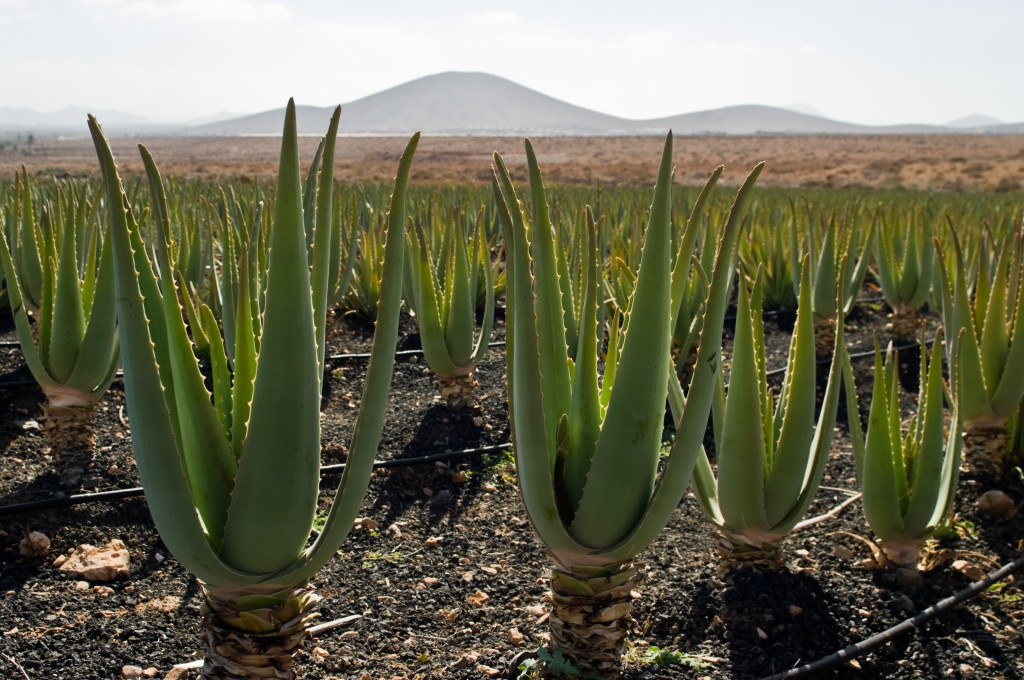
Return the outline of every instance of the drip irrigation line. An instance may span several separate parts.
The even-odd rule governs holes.
[[[331,360],[366,359],[371,357],[371,353],[355,353],[353,354],[339,354],[327,356],[326,359]],[[421,349],[399,350],[394,353],[396,357],[415,355],[423,354],[424,351],[421,347]],[[495,341],[487,344],[488,347],[494,347],[505,346],[505,341]]]
[[[921,626],[948,610],[975,596],[992,585],[1004,579],[1024,565],[1024,554],[954,595],[926,608],[913,617],[906,619],[895,626],[862,641],[849,646],[817,661],[770,676],[766,676],[760,680],[790,680],[796,678],[809,677],[834,668],[841,664],[875,649],[903,634]]]
[[[354,359],[368,359],[371,355],[367,353],[357,353],[355,354],[340,354],[327,356],[326,359],[334,361]],[[12,381],[0,382],[0,389],[36,386],[37,382],[33,380]],[[410,350],[400,350],[395,352],[395,357],[423,354],[423,349],[414,349]],[[867,352],[848,354],[851,360],[871,357],[875,354],[871,351]],[[897,351],[901,351],[920,347],[920,343],[915,342],[893,348]],[[766,371],[766,375],[780,374],[786,372],[786,366]],[[505,346],[505,340],[488,343],[487,347],[496,347]],[[831,363],[831,358],[823,358],[816,361],[817,365],[826,365]],[[926,346],[934,344],[934,338],[926,341]],[[120,369],[114,374],[118,377],[122,377],[123,373]]]
[[[0,516],[16,514],[39,510],[54,509],[95,502],[120,500],[144,495],[143,487],[134,487],[107,491],[71,495],[5,506],[0,506]],[[494,445],[408,458],[379,460],[374,461],[373,468],[394,468],[455,459],[497,452],[511,448],[511,442]],[[342,463],[323,466],[319,471],[323,474],[333,474],[343,472],[347,464]]]

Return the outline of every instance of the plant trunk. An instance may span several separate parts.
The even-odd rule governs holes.
[[[918,340],[918,335],[922,322],[916,308],[901,304],[897,304],[893,311],[888,315],[889,321],[886,328],[894,339],[901,342],[912,342]]]
[[[979,419],[965,422],[963,428],[964,445],[962,471],[977,477],[996,481],[1001,480],[1004,470],[1008,438],[1005,418],[993,420]]]
[[[907,539],[903,540],[880,541],[881,551],[887,566],[919,571],[922,551],[925,541],[921,539]]]
[[[633,591],[639,580],[635,563],[629,562],[605,567],[583,567],[567,568],[557,564],[552,570],[550,579],[552,611],[548,622],[553,643],[581,674],[611,678],[618,677],[622,669],[622,659],[631,622]]]
[[[814,334],[816,355],[820,357],[831,357],[834,351],[836,336],[836,320],[832,318],[825,319],[819,318],[814,319]]]
[[[719,573],[726,573],[745,565],[760,565],[781,572],[784,568],[784,553],[782,542],[785,536],[772,533],[735,532],[719,529],[714,532],[715,548],[720,558]]]
[[[257,586],[240,590],[218,589],[202,584],[205,599],[202,606],[203,617],[201,627],[207,646],[201,677],[208,680],[250,680],[260,678],[291,680],[297,677],[293,658],[308,636],[307,627],[310,621],[318,615],[312,611],[320,598],[308,584],[282,589]]]
[[[476,402],[474,395],[478,383],[471,370],[464,373],[457,373],[438,376],[438,387],[441,397],[445,399],[449,408],[455,409],[474,406]]]
[[[95,446],[95,438],[92,416],[95,403],[75,403],[50,395],[43,407],[43,419],[42,430],[50,447],[60,485],[66,489],[74,489],[79,487],[86,472],[92,463]]]

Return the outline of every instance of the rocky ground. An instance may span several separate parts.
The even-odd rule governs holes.
[[[545,571],[548,565],[518,496],[513,458],[502,446],[509,441],[502,346],[494,347],[478,371],[481,410],[451,411],[437,399],[434,380],[416,349],[419,339],[406,319],[379,459],[393,461],[458,450],[492,448],[462,457],[379,469],[374,475],[360,520],[334,559],[313,580],[323,598],[320,621],[348,620],[314,635],[298,658],[304,678],[503,678],[514,655],[542,644],[546,636]],[[625,678],[753,679],[811,662],[882,631],[968,586],[972,579],[1020,556],[1021,516],[994,518],[979,513],[974,501],[989,485],[965,478],[957,503],[959,535],[940,543],[939,564],[916,584],[868,567],[870,535],[857,502],[790,536],[784,572],[749,569],[720,574],[707,523],[692,495],[685,498],[667,528],[640,558],[645,579],[635,594],[635,621]],[[189,671],[172,668],[201,658],[198,585],[160,542],[142,497],[12,513],[10,505],[56,498],[60,493],[49,452],[38,429],[41,396],[21,358],[8,316],[0,323],[0,465],[0,678],[86,680],[132,676],[182,678]],[[907,634],[818,677],[911,679],[916,678],[1024,678],[1024,603],[1018,576]],[[137,487],[119,380],[96,411],[97,455],[83,492]],[[324,402],[324,465],[342,462],[359,397],[365,358],[331,358]],[[82,544],[100,545],[122,540],[130,558],[127,576],[104,582],[64,574],[56,564]],[[857,491],[843,410],[823,485],[810,515],[825,515]],[[872,333],[883,331],[885,308],[862,304],[848,320],[852,352],[870,350]],[[356,354],[367,350],[371,327],[351,320],[331,340],[331,355]],[[792,320],[768,318],[770,366],[780,366]],[[48,553],[38,557],[21,556],[18,542],[35,530],[50,538]],[[1018,472],[998,484],[1020,503],[1024,487]],[[856,363],[861,395],[870,387],[870,359]],[[321,503],[326,508],[339,477],[324,474]]]

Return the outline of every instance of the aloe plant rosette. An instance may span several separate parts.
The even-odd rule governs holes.
[[[801,283],[796,325],[789,352],[787,369],[778,404],[774,405],[767,381],[761,299],[762,278],[758,271],[752,291],[748,292],[744,283],[739,286],[736,330],[728,394],[724,399],[720,376],[715,411],[715,435],[718,466],[717,479],[706,456],[698,456],[694,476],[696,496],[717,530],[717,547],[724,571],[743,563],[757,562],[777,569],[783,566],[782,541],[803,517],[814,498],[827,462],[838,406],[843,365],[847,362],[842,324],[837,324],[830,374],[818,419],[815,425],[816,383],[816,358],[809,257],[805,256],[801,269]],[[672,396],[674,413],[680,410],[678,393]],[[838,299],[844,294],[841,284]]]
[[[119,356],[111,246],[109,239],[100,240],[98,231],[84,229],[85,193],[75,198],[73,188],[65,220],[46,218],[41,226],[32,219],[31,198],[25,178],[23,229],[0,233],[0,272],[6,272],[8,293],[19,340],[28,367],[45,396],[43,430],[53,455],[60,484],[68,489],[78,487],[93,460],[95,440],[92,418],[94,409],[115,377]],[[39,322],[33,325],[28,316],[33,313]],[[86,257],[79,258],[79,245]]]
[[[884,562],[899,567],[918,570],[923,545],[951,514],[958,482],[962,442],[955,430],[946,435],[944,428],[942,362],[940,353],[934,353],[930,361],[926,361],[927,352],[921,353],[921,370],[922,382],[917,412],[910,420],[906,435],[902,429],[895,355],[890,343],[883,365],[881,353],[876,343],[874,381],[866,439],[863,435],[850,373],[847,392],[851,431],[857,470],[863,494],[862,500],[865,519],[879,541]],[[952,420],[955,429],[959,416],[958,403],[954,400]],[[941,330],[936,337],[935,347],[941,346]]]
[[[502,157],[495,153],[495,190],[508,256],[507,351],[510,416],[520,492],[534,528],[554,563],[550,578],[552,610],[549,620],[552,642],[582,674],[618,675],[638,576],[634,558],[656,537],[675,510],[687,486],[709,415],[728,287],[727,273],[736,251],[742,202],[762,166],[754,170],[739,193],[721,242],[710,289],[697,364],[686,407],[664,470],[658,475],[668,381],[675,380],[670,351],[674,315],[683,281],[672,281],[671,224],[672,134],[667,137],[649,218],[638,278],[621,334],[613,329],[602,382],[598,376],[598,251],[592,217],[588,219],[588,240],[577,348],[570,354],[551,227],[543,184],[531,143],[526,142],[533,210],[532,224],[527,224]]]
[[[414,309],[424,355],[429,367],[437,376],[440,395],[452,409],[475,405],[474,395],[477,384],[472,371],[486,354],[494,320],[494,289],[488,249],[483,237],[482,210],[470,237],[472,245],[468,245],[459,218],[450,224],[435,254],[431,237],[418,223],[408,237],[411,275],[411,305]],[[486,301],[479,332],[476,326],[476,301],[481,295]]]
[[[94,118],[89,121],[106,183],[127,404],[138,470],[156,527],[170,552],[201,581],[205,596],[203,626],[207,646],[203,676],[209,678],[295,677],[292,656],[302,643],[317,599],[307,579],[331,558],[348,533],[364,497],[383,425],[395,352],[402,282],[405,186],[418,135],[413,136],[401,160],[391,204],[379,316],[345,472],[320,535],[308,546],[318,502],[321,394],[334,144],[340,107],[332,118],[323,159],[311,267],[304,228],[294,102],[288,101],[263,298],[248,286],[247,255],[241,254],[234,357],[229,365],[221,340],[210,343],[213,396],[207,391],[189,340],[171,273],[161,267],[158,281],[133,217],[128,210],[110,148]],[[262,322],[258,337],[253,320],[261,312]],[[206,307],[201,313],[212,321],[212,313]]]
[[[951,376],[950,385],[962,420],[964,445],[963,458],[967,469],[974,474],[998,480],[1004,471],[1008,441],[1008,422],[1024,396],[1024,298],[1019,289],[1024,277],[1024,234],[1014,233],[1014,243],[1002,249],[993,268],[984,267],[977,279],[973,296],[969,289],[969,278],[959,240],[953,232],[953,262],[946,265],[944,252],[936,240],[935,246],[940,258],[943,320],[947,333],[947,362],[960,368]]]

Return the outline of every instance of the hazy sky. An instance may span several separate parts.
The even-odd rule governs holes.
[[[1008,122],[1024,122],[1024,0],[943,1],[863,0],[852,2],[761,0],[533,1],[490,3],[485,0],[444,2],[311,0],[0,0],[0,105],[49,111],[73,105],[137,113],[158,122],[175,122],[222,112],[250,113],[280,107],[293,95],[298,103],[324,106],[347,102],[421,76],[449,70],[489,72],[572,103],[627,118],[650,118],[738,104],[809,105],[827,117],[864,124],[941,123],[979,113]]]

